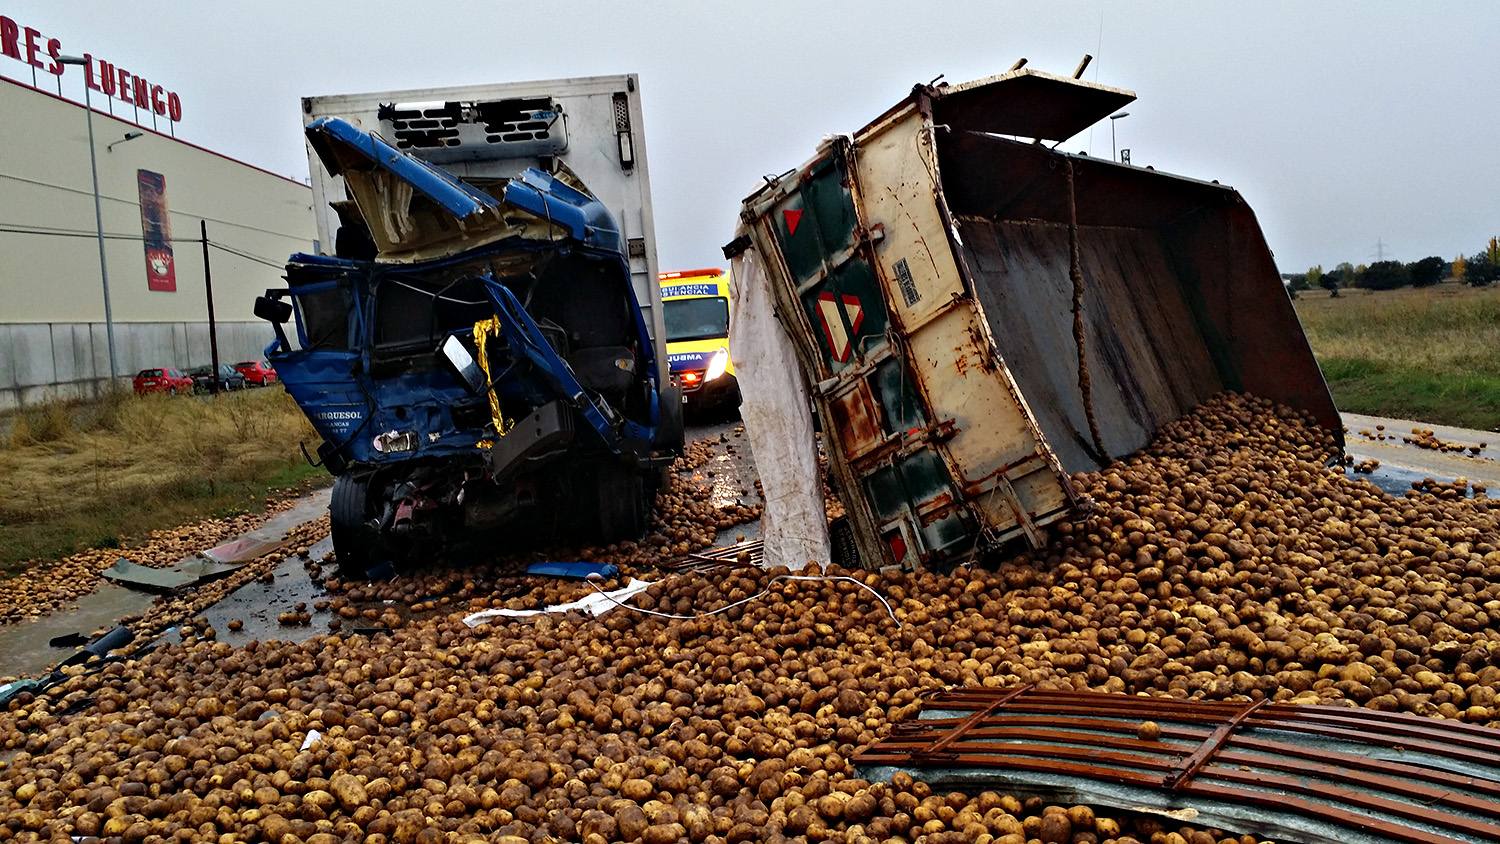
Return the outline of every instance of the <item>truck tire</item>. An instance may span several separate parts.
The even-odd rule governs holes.
[[[336,479],[330,500],[330,526],[338,573],[342,578],[351,579],[367,578],[376,544],[366,516],[367,510],[368,482],[344,474]]]

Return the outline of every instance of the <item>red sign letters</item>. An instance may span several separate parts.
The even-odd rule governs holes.
[[[89,88],[179,123],[182,116],[182,105],[178,94],[104,59],[97,59],[89,53],[84,53],[84,81]],[[66,66],[60,60],[63,54],[60,39],[45,37],[39,30],[18,24],[12,18],[0,15],[0,54],[60,77]]]

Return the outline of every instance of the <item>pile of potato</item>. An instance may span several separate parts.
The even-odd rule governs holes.
[[[383,594],[446,590],[387,634],[322,634],[302,643],[256,642],[240,648],[196,636],[14,706],[0,717],[0,837],[100,836],[125,841],[159,840],[612,842],[883,841],[1214,844],[1243,840],[1220,832],[998,793],[940,794],[903,776],[886,785],[862,780],[848,758],[918,710],[923,692],[951,685],[1007,686],[1014,683],[1184,697],[1292,700],[1397,710],[1493,725],[1500,702],[1500,506],[1486,498],[1441,497],[1415,490],[1397,499],[1332,467],[1333,439],[1294,414],[1242,396],[1223,396],[1167,428],[1147,452],[1077,480],[1095,506],[1041,551],[949,574],[847,572],[887,597],[900,623],[870,593],[847,581],[771,582],[774,570],[662,575],[637,607],[692,616],[768,590],[765,596],[723,613],[680,621],[619,609],[598,619],[578,614],[464,626],[464,613],[492,606],[537,606],[587,595],[593,586],[553,581],[533,592],[504,591],[504,579],[485,571],[430,573],[415,587],[337,584],[331,607],[354,610]],[[680,539],[632,549],[665,556]]]

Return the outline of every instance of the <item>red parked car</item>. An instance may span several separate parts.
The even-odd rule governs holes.
[[[262,361],[245,361],[234,364],[234,369],[244,376],[247,386],[266,386],[277,382],[278,378],[274,369]]]
[[[173,368],[142,369],[133,380],[133,388],[136,395],[144,395],[150,393],[189,394],[193,392],[193,379],[180,370]]]

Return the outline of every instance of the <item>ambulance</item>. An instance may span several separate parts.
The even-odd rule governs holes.
[[[729,316],[729,274],[721,269],[700,269],[660,273],[659,278],[670,372],[681,386],[685,401],[691,409],[739,407],[740,393],[729,352],[728,336]]]

